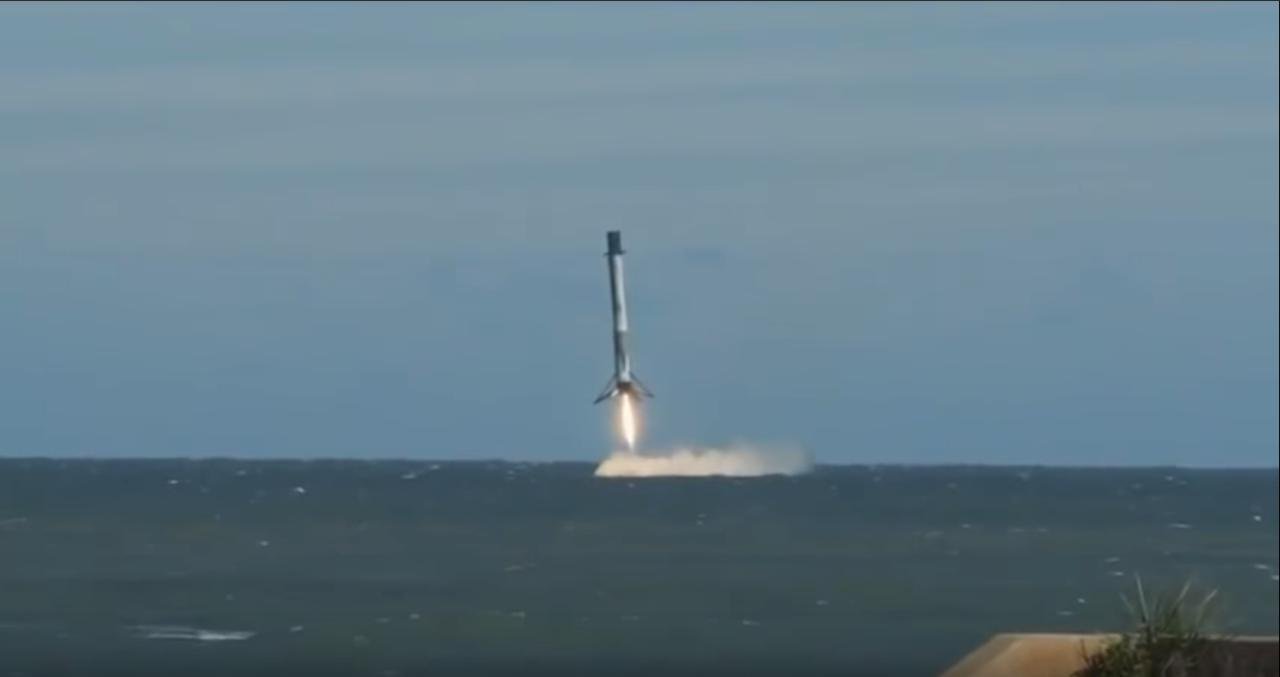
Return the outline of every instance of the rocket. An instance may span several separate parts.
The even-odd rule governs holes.
[[[621,239],[620,231],[608,231],[607,236],[607,250],[605,254],[608,266],[612,304],[614,363],[614,372],[601,394],[595,399],[595,403],[619,396],[653,397],[652,393],[636,378],[631,369],[631,362],[627,344],[628,324],[624,282]]]

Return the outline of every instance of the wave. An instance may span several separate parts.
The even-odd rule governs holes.
[[[242,641],[252,638],[256,633],[249,631],[234,631],[212,630],[182,626],[152,625],[134,626],[134,631],[137,636],[144,639],[165,640],[180,640],[213,642],[220,641]]]

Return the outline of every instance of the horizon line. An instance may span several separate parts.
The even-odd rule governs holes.
[[[143,461],[189,461],[206,462],[215,461],[254,462],[305,462],[328,461],[351,462],[490,464],[556,464],[597,465],[605,460],[561,459],[547,459],[527,460],[496,458],[458,458],[383,456],[365,457],[343,456],[237,456],[233,455],[159,456],[138,456],[116,455],[99,456],[77,455],[36,455],[12,456],[0,454],[0,462],[13,461],[92,461],[96,462]],[[866,467],[948,468],[1030,468],[1076,470],[1121,470],[1166,469],[1221,471],[1244,470],[1268,470],[1280,472],[1280,465],[1222,465],[1218,466],[1174,464],[1074,464],[1026,463],[885,461],[815,462],[813,468]]]

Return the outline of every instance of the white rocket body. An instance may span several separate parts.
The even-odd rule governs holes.
[[[620,231],[608,231],[607,236],[607,250],[605,254],[608,266],[612,304],[614,363],[614,372],[604,390],[594,401],[598,402],[625,394],[652,397],[651,393],[635,377],[631,369],[631,363],[628,347],[628,320],[625,293],[621,240]]]

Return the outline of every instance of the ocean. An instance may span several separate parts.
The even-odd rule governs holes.
[[[76,460],[0,459],[0,675],[134,675],[767,674],[934,675],[996,632],[1118,630],[1128,622],[1119,594],[1132,591],[1137,574],[1149,590],[1171,589],[1192,578],[1197,590],[1220,590],[1217,629],[1237,634],[1277,633],[1277,470],[1093,469],[1006,467],[819,466],[808,475],[747,478],[596,478],[593,464],[423,461]]]

